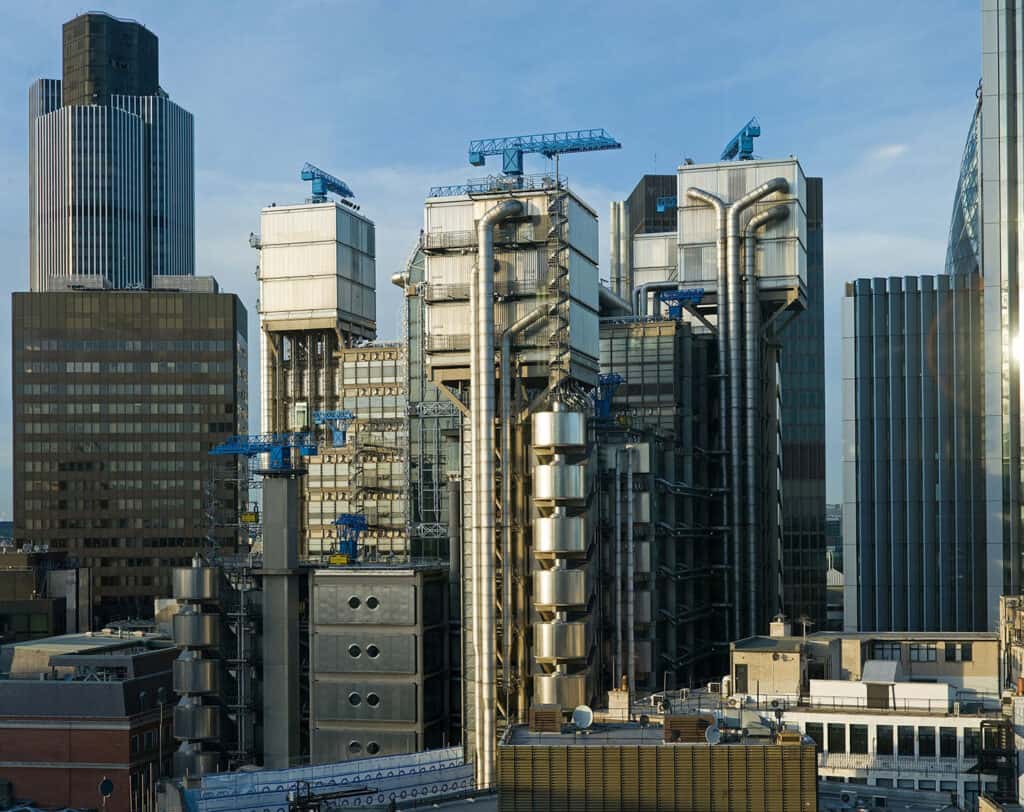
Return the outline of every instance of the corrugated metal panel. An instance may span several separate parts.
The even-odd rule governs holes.
[[[632,246],[633,264],[635,269],[658,267],[674,267],[677,239],[675,233],[667,234],[638,235],[634,237]]]
[[[475,255],[467,254],[445,254],[441,255],[431,255],[426,258],[425,271],[425,279],[428,284],[467,284],[471,282],[474,265],[476,260]]]
[[[569,254],[569,289],[570,297],[580,302],[593,310],[598,311],[598,288],[599,282],[597,266],[571,248]]]
[[[568,201],[569,243],[581,253],[596,264],[599,260],[599,243],[597,219],[593,214],[570,197]]]
[[[679,224],[678,241],[684,243],[711,243],[717,240],[718,227],[717,216],[713,208],[702,205],[695,205],[691,200],[687,205],[679,210]]]
[[[443,302],[434,304],[425,310],[425,332],[430,336],[459,335],[470,334],[471,324],[468,303]]]
[[[428,202],[425,208],[425,230],[429,233],[436,232],[473,230],[475,228],[474,215],[474,203],[470,200],[453,202]]]
[[[687,283],[701,281],[713,290],[717,285],[717,247],[713,243],[704,245],[683,245],[679,246],[682,269],[681,279]]]

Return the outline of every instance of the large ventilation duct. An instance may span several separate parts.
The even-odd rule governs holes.
[[[522,213],[524,207],[518,200],[506,200],[495,205],[480,218],[477,227],[478,259],[470,292],[470,308],[473,325],[471,333],[471,384],[472,486],[473,612],[473,643],[474,655],[476,764],[478,787],[491,787],[494,782],[496,716],[494,571],[495,565],[494,421],[495,415],[494,366],[494,267],[493,228],[496,223]]]
[[[727,475],[724,480],[727,491],[727,523],[731,544],[733,624],[733,638],[739,639],[756,631],[756,604],[751,600],[752,609],[747,616],[750,629],[744,629],[743,612],[743,580],[740,576],[741,563],[750,564],[742,555],[744,522],[741,514],[750,504],[744,499],[743,456],[748,447],[743,441],[743,413],[744,357],[743,322],[740,283],[740,215],[748,208],[770,194],[788,190],[786,178],[777,177],[765,182],[727,206],[719,197],[691,186],[687,191],[687,197],[714,207],[718,216],[718,233],[717,250],[718,343],[721,370],[728,380],[728,387],[723,386],[720,407],[722,422],[723,450],[728,454]],[[755,577],[752,571],[749,575],[751,583]]]
[[[750,575],[750,594],[749,621],[751,634],[757,634],[757,619],[760,600],[760,558],[762,518],[761,514],[762,496],[761,477],[762,465],[761,416],[761,325],[757,278],[755,272],[756,231],[763,226],[783,220],[788,216],[788,208],[782,204],[752,217],[745,227],[744,242],[746,393],[745,410],[746,414],[747,508],[748,535],[747,564]]]
[[[651,292],[662,290],[674,290],[679,288],[679,281],[656,281],[646,283],[637,288],[635,292],[635,301],[634,310],[637,316],[644,317],[651,315],[648,311],[648,297]]]
[[[621,316],[629,316],[633,312],[629,302],[619,296],[602,285],[598,285],[599,301],[599,305],[602,315]]]

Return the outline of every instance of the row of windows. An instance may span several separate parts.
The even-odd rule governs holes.
[[[29,479],[24,481],[23,487],[25,492],[30,493],[38,492],[51,493],[80,492],[96,493],[97,491],[154,490],[158,491],[191,489],[195,484],[195,480],[177,479],[121,479],[103,480],[89,479],[67,480],[37,480]]]
[[[227,352],[233,348],[233,342],[206,340],[78,340],[56,339],[29,339],[22,347],[27,351],[53,351],[89,353],[96,352]]]
[[[74,431],[79,434],[151,434],[212,433],[230,431],[231,424],[226,424],[230,428],[222,429],[223,423],[173,422],[160,421],[146,422],[82,421],[74,423]],[[24,434],[51,434],[60,428],[60,424],[29,421],[17,424]]]
[[[201,510],[201,499],[164,498],[117,498],[113,499],[99,498],[69,499],[27,499],[23,501],[24,509],[29,512],[56,511],[87,512],[112,510],[119,511],[155,511],[159,510],[182,511],[186,509]]]
[[[205,450],[203,443],[180,440],[174,441],[96,441],[82,440],[24,441],[22,453],[31,454],[50,455],[119,453],[140,455],[161,454],[198,454]]]
[[[938,738],[935,726],[887,725],[876,725],[873,747],[869,737],[869,726],[865,724],[823,723],[808,722],[805,726],[805,733],[815,741],[819,752],[865,754],[929,757],[958,758],[958,727],[938,727]],[[981,732],[979,728],[963,728],[963,758],[969,758],[978,755],[981,743]]]
[[[100,472],[127,473],[156,472],[160,473],[195,472],[202,470],[202,465],[199,460],[120,460],[100,461],[96,460],[78,461],[60,461],[52,460],[26,460],[23,465],[23,470],[28,473],[85,473]]]
[[[102,529],[184,529],[186,525],[185,517],[142,517],[130,518],[120,517],[118,518],[70,518],[66,519],[44,518],[27,518],[24,523],[25,530],[79,530]],[[187,526],[204,527],[202,523],[198,521]]]
[[[877,777],[872,786],[883,788],[893,788],[924,791],[958,792],[958,782],[954,780],[945,780],[902,778],[896,779]],[[963,783],[965,799],[967,805],[963,808],[972,808],[979,792],[979,781],[968,781]],[[845,782],[852,785],[868,785],[868,779],[861,777],[847,777]],[[986,793],[992,794],[998,791],[998,782],[984,782],[984,789]],[[825,776],[824,780],[830,783],[844,783],[843,776]]]
[[[17,390],[19,394],[27,396],[69,396],[73,397],[90,396],[139,396],[146,395],[159,397],[208,396],[227,397],[232,387],[225,384],[216,384],[150,383],[105,383],[35,383],[19,384]]]
[[[26,415],[93,415],[106,414],[119,415],[177,415],[210,413],[212,414],[231,413],[235,410],[233,404],[205,403],[185,403],[179,402],[28,402],[20,404],[19,411]]]
[[[204,374],[224,375],[233,370],[233,364],[228,362],[204,361],[107,362],[93,361],[71,361],[63,362],[31,361],[23,363],[23,373],[28,374]]]
[[[944,661],[949,662],[971,662],[973,657],[973,644],[969,642],[960,643],[944,642]],[[911,662],[938,662],[938,657],[937,643],[916,642],[909,645],[909,658]],[[902,656],[902,644],[898,642],[875,641],[872,646],[872,658],[878,660],[900,661]]]

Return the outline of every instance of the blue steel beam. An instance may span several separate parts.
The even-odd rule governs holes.
[[[326,202],[328,191],[344,198],[353,198],[354,194],[348,185],[342,180],[307,162],[303,165],[300,179],[311,182],[312,201],[316,203]]]
[[[744,126],[727,144],[720,157],[720,161],[739,160],[751,160],[753,156],[753,139],[761,135],[761,129],[758,121],[755,115]]]
[[[622,145],[602,128],[474,140],[470,142],[468,152],[469,164],[483,167],[487,156],[501,155],[503,159],[503,173],[511,175],[523,174],[523,155],[528,153],[541,154],[548,158],[563,154],[619,149]]]

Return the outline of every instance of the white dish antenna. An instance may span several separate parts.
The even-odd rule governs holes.
[[[716,726],[710,726],[704,730],[704,736],[707,744],[712,745],[718,744],[721,739],[721,730]]]
[[[590,728],[594,720],[594,714],[592,709],[586,705],[580,705],[575,708],[572,714],[572,721],[575,727],[580,730],[585,730]]]

